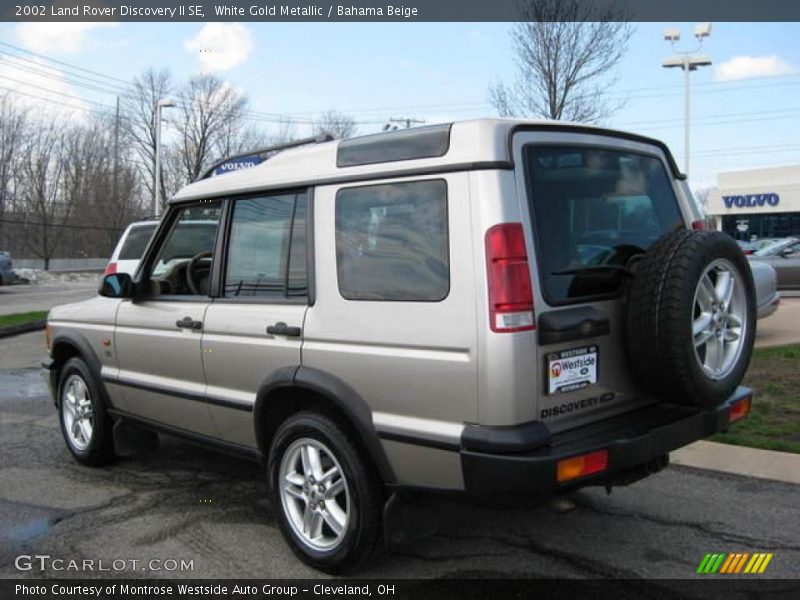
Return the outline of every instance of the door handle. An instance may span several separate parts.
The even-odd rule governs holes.
[[[288,326],[285,322],[278,322],[273,325],[265,327],[268,334],[295,337],[299,337],[301,334],[301,328],[299,327]]]
[[[202,327],[202,322],[200,321],[192,320],[188,315],[181,320],[176,321],[176,325],[178,328],[187,329],[200,330]]]

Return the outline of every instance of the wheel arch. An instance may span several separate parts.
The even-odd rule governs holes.
[[[102,364],[89,343],[80,333],[69,330],[57,330],[53,336],[50,354],[54,362],[54,367],[51,371],[51,381],[55,405],[59,405],[59,393],[58,384],[63,366],[72,358],[80,358],[85,362],[94,378],[101,395],[101,400],[106,406],[110,406],[108,393],[101,376]]]
[[[367,404],[354,389],[336,376],[321,370],[302,366],[280,368],[270,374],[259,388],[254,409],[254,419],[255,435],[260,453],[267,460],[271,441],[281,422],[291,415],[306,409],[319,408],[338,417],[355,435],[360,446],[369,456],[381,481],[385,483],[393,483],[397,480],[372,422],[372,412]]]

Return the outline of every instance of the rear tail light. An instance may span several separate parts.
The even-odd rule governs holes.
[[[729,411],[729,423],[733,423],[745,417],[750,412],[752,403],[752,396],[748,396],[740,400],[739,400],[732,405]]]
[[[691,228],[694,230],[704,230],[709,229],[707,221],[703,220],[696,220],[691,223]]]
[[[107,266],[104,272],[104,275],[108,275],[117,273],[117,263],[115,262],[110,262]]]
[[[557,467],[557,482],[563,482],[568,481],[603,471],[608,468],[608,450],[601,450],[587,454],[573,457],[559,461]]]
[[[493,332],[515,332],[535,329],[534,311],[531,280],[525,244],[524,232],[520,223],[506,223],[493,226],[486,233],[485,241],[490,327]]]

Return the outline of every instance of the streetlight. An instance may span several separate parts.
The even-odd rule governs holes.
[[[173,107],[177,104],[171,99],[160,99],[156,102],[155,109],[155,164],[154,183],[153,206],[154,216],[158,218],[160,210],[160,204],[159,200],[160,194],[160,188],[161,170],[160,165],[161,143],[161,131],[162,109],[166,107]]]
[[[707,66],[712,64],[711,58],[706,55],[699,55],[693,54],[701,49],[704,39],[710,36],[712,28],[712,23],[704,23],[694,26],[694,36],[697,41],[696,47],[690,50],[680,51],[675,49],[676,42],[680,40],[680,31],[674,27],[664,30],[664,39],[670,43],[676,55],[663,61],[662,68],[681,68],[684,72],[684,138],[685,166],[684,171],[688,176],[690,160],[690,72],[702,66]]]

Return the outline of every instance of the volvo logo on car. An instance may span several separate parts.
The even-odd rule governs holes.
[[[737,195],[722,196],[725,207],[730,209],[734,207],[741,208],[771,206],[777,206],[780,201],[779,195],[775,193],[765,193],[761,194]]]

